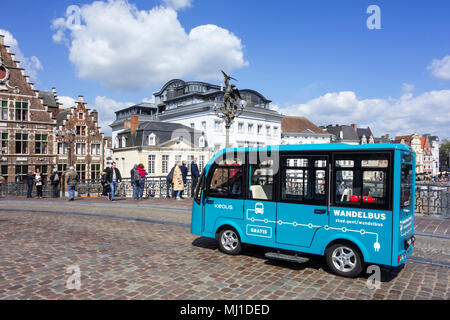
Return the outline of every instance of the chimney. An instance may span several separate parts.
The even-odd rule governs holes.
[[[132,128],[131,127],[131,121],[129,120],[124,120],[124,121],[123,125],[125,130],[128,129]]]
[[[53,96],[56,97],[57,96],[56,89],[54,86],[52,89]]]
[[[139,116],[137,115],[131,115],[130,124],[130,130],[132,131],[136,131],[138,129],[139,123]]]
[[[4,35],[1,35],[0,33],[0,45],[4,45]]]
[[[351,124],[351,127],[355,130],[353,131],[357,132],[357,125],[355,124]]]

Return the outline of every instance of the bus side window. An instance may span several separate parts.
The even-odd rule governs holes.
[[[242,186],[244,173],[243,166],[235,164],[234,165],[220,166],[216,167],[212,175],[209,188],[209,195],[219,197],[240,197],[242,194]]]
[[[308,203],[325,204],[326,200],[326,170],[327,162],[325,159],[321,160],[316,160],[308,157],[306,158],[286,158],[281,171],[282,200]]]
[[[249,199],[254,200],[264,200],[269,201],[273,200],[273,183],[274,179],[273,160],[267,160],[262,162],[257,165],[251,165],[251,175],[250,186]]]
[[[388,195],[387,191],[388,185],[388,165],[389,163],[388,156],[384,154],[370,156],[364,155],[356,155],[350,159],[339,159],[335,161],[335,203],[340,204],[359,205],[363,204],[368,205],[377,205],[386,206],[388,203]]]

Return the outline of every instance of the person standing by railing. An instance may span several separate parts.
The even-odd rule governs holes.
[[[177,192],[176,195],[176,200],[181,200],[181,194],[184,189],[183,177],[182,172],[180,168],[181,164],[182,163],[178,162],[177,163],[174,169],[173,178],[173,190]]]
[[[27,192],[27,198],[32,198],[32,194],[34,182],[35,176],[32,171],[29,171],[26,177],[27,187],[28,187]]]
[[[55,198],[59,197],[60,181],[60,177],[57,171],[57,168],[54,168],[51,176],[50,177],[51,184],[52,188],[52,196]]]
[[[147,173],[143,164],[141,162],[137,167],[136,171],[137,170],[139,174],[139,179],[138,196],[138,200],[142,200],[145,186],[145,181]]]
[[[111,189],[110,192],[110,199],[111,201],[115,201],[115,193],[117,190],[118,184],[122,183],[122,178],[119,170],[116,166],[116,162],[113,162],[111,167],[107,169],[107,180],[109,184]]]
[[[43,182],[43,178],[40,172],[40,170],[41,169],[37,168],[35,174],[34,173],[35,178],[35,182],[37,193],[37,198],[42,198],[43,194],[42,195]]]
[[[174,196],[173,183],[173,177],[174,171],[176,167],[176,163],[173,168],[170,171],[166,178],[166,193],[167,198],[170,198]]]
[[[73,166],[72,165],[69,169],[69,173],[67,175],[67,184],[69,199],[69,201],[74,201],[75,195],[76,185],[78,184],[79,180],[79,178],[77,172],[75,171]]]
[[[133,199],[138,200],[139,200],[139,186],[140,176],[138,170],[137,171],[138,166],[136,163],[133,168],[130,172],[131,182],[133,193]]]
[[[183,160],[181,165],[180,168],[182,174],[183,186],[183,190],[181,191],[180,198],[183,199],[184,189],[186,187],[187,183],[187,178],[188,170],[186,166],[187,162],[188,161]]]

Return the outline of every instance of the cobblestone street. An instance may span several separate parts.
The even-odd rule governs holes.
[[[120,204],[115,208],[100,202],[92,202],[87,206],[62,202],[60,206],[49,201],[36,205],[37,201],[24,202],[20,206],[13,200],[8,202],[0,202],[0,299],[450,299],[449,284],[450,268],[411,261],[402,267],[393,269],[382,269],[381,289],[375,290],[369,289],[366,284],[369,275],[363,275],[355,279],[341,278],[328,272],[321,257],[313,257],[307,264],[297,264],[264,259],[265,248],[246,246],[240,256],[229,256],[219,252],[214,240],[191,235],[189,227],[189,199],[178,208],[172,204],[158,207],[147,204]],[[79,290],[66,288],[66,283],[71,274],[65,272],[69,266],[78,266],[81,272],[81,286]],[[448,251],[441,254],[433,252],[433,258],[447,259]],[[148,219],[141,221],[122,218],[124,216]],[[73,214],[77,210],[91,215]],[[109,215],[102,217],[101,212]]]

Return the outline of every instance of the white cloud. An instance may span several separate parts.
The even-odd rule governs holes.
[[[413,92],[415,88],[416,87],[412,84],[404,83],[402,85],[402,90],[405,92]]]
[[[305,116],[317,125],[340,124],[356,123],[360,126],[370,126],[376,137],[389,132],[392,135],[401,135],[412,134],[416,128],[421,133],[429,133],[437,135],[443,138],[450,137],[450,90],[442,90],[438,91],[431,91],[415,96],[411,93],[407,93],[398,98],[376,99],[359,99],[353,91],[347,91],[327,94],[311,100],[306,103],[289,106],[279,109],[283,114]]]
[[[101,127],[101,131],[107,136],[111,136],[111,129],[109,126],[115,119],[115,111],[129,107],[136,103],[130,102],[120,102],[110,98],[103,96],[96,96],[93,106],[88,104],[88,108],[92,110],[94,109],[98,111],[99,121],[99,126]]]
[[[443,58],[439,60],[435,58],[427,68],[435,77],[447,80],[450,80],[450,55],[448,55]]]
[[[193,6],[192,5],[192,0],[163,0],[163,1],[166,5],[166,6],[174,9],[177,10],[189,7]]]
[[[244,58],[242,41],[229,31],[212,24],[198,26],[187,32],[180,23],[176,10],[170,7],[158,6],[148,11],[142,10],[124,0],[111,0],[107,2],[99,1],[82,6],[80,12],[82,24],[77,27],[67,27],[70,16],[66,15],[65,21],[60,18],[54,20],[52,27],[56,32],[53,39],[57,42],[65,42],[69,47],[69,58],[76,67],[79,77],[97,80],[107,88],[125,91],[133,91],[160,85],[173,78],[219,79],[221,69],[230,72],[234,69],[248,65]],[[190,1],[180,1],[179,5],[190,3]]]
[[[67,108],[74,107],[77,100],[71,97],[67,96],[58,96],[58,102],[61,103],[63,108]]]
[[[20,66],[25,69],[25,74],[30,76],[30,80],[35,83],[38,79],[38,70],[43,70],[43,67],[40,61],[36,56],[32,56],[29,58],[24,56],[22,52],[19,47],[18,41],[14,37],[9,31],[0,28],[0,34],[4,35],[4,41],[5,45],[10,46],[10,53],[15,54],[15,60],[20,62]]]

